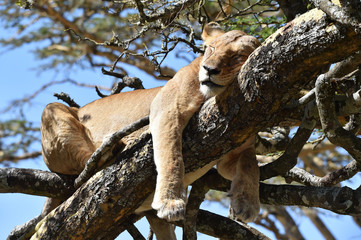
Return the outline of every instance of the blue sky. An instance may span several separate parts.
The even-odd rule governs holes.
[[[37,68],[38,61],[33,56],[30,51],[34,45],[30,45],[4,53],[4,49],[0,48],[0,68],[1,72],[0,81],[1,85],[0,92],[0,110],[6,107],[12,100],[22,98],[30,95],[46,83],[52,80],[61,80],[66,76],[76,81],[98,85],[109,86],[113,79],[102,75],[99,69],[91,70],[67,71],[64,73],[44,72],[40,74],[31,69]],[[43,197],[32,196],[21,194],[0,194],[0,239],[5,239],[14,226],[21,224],[31,219],[40,213],[44,201]],[[70,84],[63,85],[55,85],[47,89],[38,95],[31,104],[25,106],[25,114],[29,120],[39,123],[42,110],[47,103],[57,101],[52,95],[55,92],[65,91],[81,105],[85,104],[98,98],[94,90],[81,88]],[[340,216],[326,211],[321,216],[337,239],[344,239],[342,240],[361,238],[361,231],[353,222],[349,216]],[[301,215],[294,215],[296,222],[300,227],[302,234],[308,239],[324,239],[307,219]],[[151,77],[133,68],[131,72],[132,76],[136,76],[142,79],[146,88],[158,86],[162,84],[162,82],[152,80]],[[28,161],[23,161],[13,166],[17,167],[26,168],[47,169],[40,157],[36,159]],[[202,206],[226,216],[229,211],[217,203],[212,203],[206,202]],[[137,223],[142,233],[147,236],[149,228],[144,220]],[[17,117],[14,112],[0,113],[1,120]],[[350,186],[354,188],[360,185],[360,177],[356,177]],[[172,60],[171,65],[179,68],[185,63]],[[129,235],[125,234],[118,239],[131,239]],[[207,236],[203,236],[198,239],[214,239]],[[33,149],[39,149],[40,145],[34,145]]]

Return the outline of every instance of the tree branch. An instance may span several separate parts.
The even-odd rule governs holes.
[[[206,174],[192,184],[192,188],[188,198],[188,200],[186,208],[186,213],[185,218],[183,224],[183,240],[196,240],[197,238],[197,232],[196,234],[197,226],[197,220],[200,206],[203,201],[204,201],[205,195],[209,190],[209,188],[207,184],[206,184],[210,174]]]
[[[292,180],[304,184],[308,186],[316,186],[320,187],[327,186],[333,186],[343,181],[351,178],[361,170],[355,160],[338,170],[327,174],[323,177],[318,177],[311,174],[302,169],[298,168],[294,168],[287,172],[284,176],[287,181],[291,181]]]
[[[348,187],[320,187],[306,186],[284,185],[274,185],[261,183],[260,190],[261,202],[265,204],[276,205],[287,205],[291,206],[293,205],[311,207],[319,207],[339,214],[352,215],[357,215],[361,214],[361,204],[360,200],[361,189],[353,190]]]
[[[281,224],[282,224],[285,231],[284,237],[285,236],[287,236],[287,239],[292,240],[296,240],[305,239],[297,227],[295,227],[297,224],[289,213],[284,206],[272,206],[269,211],[275,216],[277,220],[279,220]]]
[[[12,156],[2,155],[0,158],[0,163],[6,161],[14,161],[23,160],[31,158],[35,158],[42,155],[40,151],[34,151],[36,152],[26,153],[25,153],[21,155],[16,156]]]
[[[352,28],[357,32],[361,32],[361,25],[358,21],[357,19],[352,16],[349,15],[349,13],[340,7],[334,4],[329,0],[312,0],[310,1],[314,3],[314,5],[323,11],[333,20],[341,24],[348,26]]]
[[[310,209],[304,209],[303,211],[314,224],[320,232],[321,232],[325,239],[330,240],[336,240],[336,239],[321,219],[316,212],[318,210]]]
[[[198,214],[197,221],[197,231],[212,236],[222,239],[227,240],[235,239],[254,240],[258,239],[259,240],[266,240],[270,239],[255,229],[241,223],[236,222],[228,218],[209,212],[204,210],[200,210]]]
[[[162,19],[167,20],[169,23],[169,18],[174,18],[172,15],[176,14],[182,10],[183,9],[194,4],[200,0],[184,0],[174,3],[169,6],[164,8],[158,12],[154,13],[150,15],[146,15],[144,11],[144,7],[140,0],[135,0],[136,6],[137,6],[140,17],[141,23],[148,22],[153,22],[157,20]]]
[[[38,170],[29,169],[13,168],[0,168],[0,193],[22,193],[41,196],[45,196],[54,198],[65,199],[72,195],[75,190],[73,184],[75,176],[66,175],[58,174],[50,172]]]

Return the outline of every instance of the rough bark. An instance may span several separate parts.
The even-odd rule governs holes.
[[[229,90],[219,98],[210,100],[204,105],[199,114],[195,115],[184,133],[184,158],[187,171],[196,169],[208,163],[228,151],[238,146],[249,136],[264,128],[276,124],[286,116],[281,114],[285,106],[301,88],[316,77],[322,67],[342,59],[359,49],[361,45],[361,36],[353,31],[336,24],[331,24],[325,14],[317,10],[312,10],[289,23],[268,39],[249,59],[245,64],[239,77],[238,84],[234,84]],[[119,154],[116,161],[106,168],[96,174],[65,202],[51,213],[37,225],[36,233],[33,237],[44,239],[110,239],[121,230],[117,231],[114,226],[119,228],[142,202],[154,190],[156,173],[152,159],[152,146],[149,134],[145,134],[134,146]],[[346,198],[340,205],[349,204]],[[270,191],[267,196],[273,196],[274,191]],[[348,209],[340,212],[347,213]],[[309,202],[313,200],[306,198]]]
[[[11,168],[0,168],[0,193],[20,193],[43,196],[51,197],[56,198],[65,199],[73,194],[75,190],[73,183],[76,176],[64,175],[58,174],[45,171],[29,169]]]
[[[269,184],[265,185],[261,184],[260,191],[262,203],[273,205],[287,205],[292,206],[292,205],[312,207],[318,207],[332,211],[339,214],[352,215],[359,215],[361,212],[361,208],[360,199],[361,189],[353,190],[348,187],[321,187],[286,185],[271,185]]]

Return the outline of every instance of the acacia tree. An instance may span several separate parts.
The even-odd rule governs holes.
[[[261,201],[264,205],[263,212],[256,223],[272,230],[277,238],[302,239],[302,234],[294,225],[294,220],[284,207],[289,205],[324,208],[339,214],[351,215],[360,226],[360,188],[354,190],[338,185],[359,172],[360,156],[360,139],[354,135],[360,131],[359,116],[360,111],[359,76],[361,33],[361,5],[359,1],[340,1],[340,6],[326,0],[300,1],[199,1],[195,0],[173,1],[64,1],[56,3],[44,0],[16,2],[21,7],[16,7],[14,1],[6,1],[1,8],[1,17],[7,21],[7,27],[18,28],[18,35],[10,39],[2,39],[1,43],[10,49],[30,41],[42,43],[35,54],[50,61],[42,69],[70,67],[103,68],[103,72],[121,78],[111,93],[118,93],[124,85],[142,88],[136,78],[130,78],[122,62],[132,65],[159,79],[169,79],[176,71],[163,65],[169,54],[189,58],[178,46],[185,46],[195,53],[201,53],[200,30],[206,22],[216,21],[228,29],[241,29],[259,38],[264,43],[245,64],[233,86],[217,99],[210,99],[191,120],[183,135],[183,149],[186,171],[191,171],[203,166],[228,151],[238,146],[250,135],[258,134],[257,148],[262,180],[272,179],[260,186]],[[109,164],[78,188],[73,187],[74,178],[43,171],[6,168],[0,170],[0,192],[19,192],[61,199],[65,202],[45,218],[39,217],[17,232],[27,238],[34,236],[44,239],[62,238],[113,239],[126,229],[137,239],[143,238],[132,224],[139,219],[133,212],[154,189],[156,173],[152,159],[152,145],[149,133],[145,133],[123,151],[109,159]],[[196,239],[195,231],[226,239],[264,239],[262,234],[235,221],[198,209],[209,189],[225,192],[229,189],[229,182],[223,179],[213,170],[192,185],[187,208],[186,221],[175,225],[183,226],[184,239]],[[2,162],[36,157],[40,152],[21,152],[37,139],[32,136],[39,128],[23,119],[2,122],[1,143]],[[328,240],[334,238],[314,210],[306,209],[305,213]],[[320,140],[307,142],[315,128],[319,129]],[[22,141],[13,144],[5,137],[20,134]],[[21,108],[21,104],[32,99],[23,99],[14,102],[9,108]],[[289,128],[299,124],[297,132],[289,138]],[[274,218],[284,226],[285,235],[277,229]],[[335,146],[343,147],[348,154],[341,154],[335,150]],[[207,198],[219,198],[219,193],[211,191]],[[62,82],[80,83],[67,79]],[[92,170],[82,175],[93,175]],[[332,63],[338,63],[330,70]],[[297,165],[297,158],[303,163]],[[314,150],[310,145],[318,145]],[[335,156],[328,158],[330,152]]]

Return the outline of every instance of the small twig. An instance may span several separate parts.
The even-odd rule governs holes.
[[[58,100],[62,100],[66,103],[71,107],[80,108],[80,104],[79,106],[74,100],[70,98],[69,94],[67,94],[63,92],[59,93],[61,94],[55,93],[54,92],[53,96],[57,97]]]
[[[117,64],[123,56],[127,54],[127,52],[122,52],[117,58],[114,62],[111,68],[110,72],[113,72]],[[103,73],[103,70],[102,71]]]
[[[133,238],[134,239],[145,240],[145,239],[141,233],[139,231],[134,225],[133,223],[130,223],[126,224],[126,229],[128,232]]]
[[[129,87],[135,89],[144,89],[144,87],[141,80],[139,78],[135,77],[130,77],[127,75],[123,73],[118,73],[111,71],[113,70],[108,71],[103,68],[101,70],[104,75],[113,76],[119,78],[123,79],[122,80],[121,82],[117,83],[117,85],[112,88],[110,96],[111,95],[116,94],[120,92],[126,87]],[[103,94],[96,88],[97,94],[102,98],[108,96]]]
[[[311,90],[306,94],[297,100],[292,101],[291,104],[290,104],[285,107],[289,109],[294,108],[299,107],[299,106],[307,104],[315,98],[315,90],[314,88]]]
[[[0,109],[0,113],[6,112],[13,108],[14,107],[22,105],[29,102],[37,96],[42,92],[52,86],[58,84],[69,83],[77,86],[84,87],[96,87],[93,85],[86,84],[84,83],[80,83],[72,79],[68,78],[63,80],[58,81],[54,81],[47,83],[42,86],[31,95],[20,99],[17,99],[11,102],[6,108],[2,109]],[[102,87],[102,89],[107,90],[106,88]]]
[[[313,150],[315,150],[320,143],[327,137],[323,134],[322,136],[315,140],[313,141],[311,141],[308,143],[315,144],[313,147]]]
[[[143,127],[149,124],[149,116],[145,116],[147,117],[142,118],[128,126],[114,133],[105,139],[100,147],[95,151],[87,162],[84,169],[76,179],[74,184],[76,188],[77,188],[89,179],[96,171],[98,165],[100,161],[107,162],[107,158],[110,157],[115,146],[122,138]]]
[[[224,18],[217,21],[215,22],[224,22],[230,19],[232,19],[238,16],[246,15],[250,14],[250,13],[249,9],[250,10],[261,3],[262,3],[263,0],[258,0],[258,1],[251,5],[250,5],[247,7],[241,10],[237,9],[238,11],[234,14],[230,14],[228,15]]]
[[[109,71],[105,70],[103,66],[101,69],[102,74],[115,77],[117,78],[121,78],[121,79],[125,77],[127,75],[123,73],[120,73],[114,72],[114,69],[112,69]]]
[[[107,95],[106,95],[100,92],[99,88],[96,86],[95,85],[95,89],[98,96],[102,98],[109,96]]]
[[[77,38],[78,36],[78,41],[88,41],[98,46],[106,46],[111,45],[109,44],[111,43],[107,42],[100,43],[92,39],[87,37],[83,37],[78,34],[74,29],[70,28],[63,30],[66,32],[72,32]]]

